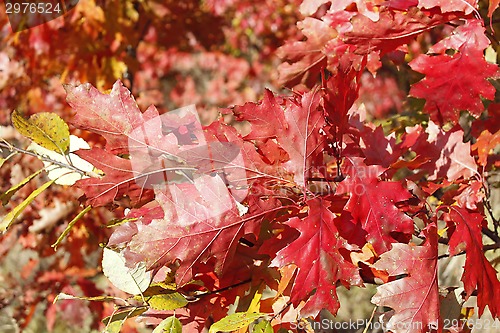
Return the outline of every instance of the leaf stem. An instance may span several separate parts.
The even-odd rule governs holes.
[[[65,168],[69,169],[78,173],[85,176],[92,176],[85,172],[70,164],[66,164],[52,159],[48,157],[40,155],[30,151],[17,147],[8,144],[4,142],[0,142],[0,147],[6,148],[7,149],[11,152],[15,152],[24,154],[36,157],[42,160],[43,161],[51,163],[59,166]]]

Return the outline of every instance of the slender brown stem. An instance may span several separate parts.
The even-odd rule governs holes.
[[[16,152],[36,157],[42,160],[43,161],[57,165],[64,168],[69,169],[78,173],[85,176],[89,176],[86,171],[81,170],[74,166],[70,164],[66,164],[35,153],[27,150],[10,145],[7,144],[3,142],[0,142],[0,147],[8,149],[11,152]]]
[[[494,243],[496,244],[491,244],[483,246],[483,252],[489,251],[490,250],[499,249],[500,247],[500,243]],[[438,260],[444,258],[450,257],[450,254],[445,254],[438,256]],[[459,253],[453,256],[457,256],[461,255],[466,254],[466,251],[463,251]]]

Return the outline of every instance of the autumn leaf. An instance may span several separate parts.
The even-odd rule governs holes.
[[[308,82],[315,81],[317,76],[320,72],[321,68],[325,67],[328,52],[326,48],[329,41],[333,39],[337,36],[337,31],[329,26],[325,21],[309,17],[298,23],[298,27],[307,38],[307,41],[301,41],[289,42],[280,48],[276,54],[288,61],[281,64],[278,69],[280,76],[280,83],[293,86],[301,82]]]
[[[359,285],[361,281],[357,271],[357,267],[343,257],[342,251],[354,249],[340,236],[335,223],[335,216],[328,208],[328,202],[323,199],[314,199],[307,202],[309,209],[308,215],[304,220],[297,217],[292,218],[285,224],[298,230],[300,234],[297,239],[292,242],[286,247],[278,252],[271,265],[282,267],[291,264],[297,265],[298,272],[291,293],[291,299],[296,305],[302,300],[309,299],[301,312],[305,315],[315,316],[324,308],[335,314],[340,306],[336,291],[338,282],[348,287],[352,285]]]
[[[500,131],[495,132],[497,133],[491,134],[488,130],[484,130],[477,139],[476,143],[471,147],[472,150],[477,151],[478,157],[478,163],[483,167],[487,165],[488,156],[492,154],[497,146],[500,145]]]
[[[495,89],[487,79],[498,77],[498,67],[485,61],[483,51],[490,43],[488,39],[484,34],[485,29],[478,20],[472,20],[457,28],[451,37],[433,46],[431,51],[443,53],[438,55],[421,55],[409,63],[412,69],[425,75],[425,78],[411,87],[410,96],[426,99],[424,111],[430,114],[432,120],[440,124],[450,121],[457,124],[460,111],[467,110],[477,118],[484,110],[481,98],[493,100],[495,95]],[[443,52],[449,49],[457,51],[454,55],[448,55]],[[459,77],[450,76],[450,73],[460,73]]]
[[[418,168],[428,172],[430,180],[435,180],[441,178],[445,178],[450,181],[454,181],[462,177],[468,179],[477,173],[477,166],[475,161],[471,154],[470,142],[463,143],[464,132],[458,127],[452,129],[446,132],[439,128],[431,121],[425,133],[419,126],[409,131],[409,134],[402,145],[404,147],[409,147],[417,154],[414,162],[419,161]]]
[[[215,177],[214,179],[208,178],[196,178],[193,184],[188,183],[171,185],[168,190],[156,191],[156,200],[164,210],[164,217],[151,220],[141,218],[136,222],[132,222],[118,227],[116,232],[122,233],[122,240],[128,239],[126,257],[133,258],[134,262],[144,261],[148,269],[157,268],[180,260],[180,266],[177,270],[176,280],[179,285],[187,283],[197,271],[201,263],[206,263],[209,259],[213,259],[213,271],[222,276],[233,258],[239,239],[247,232],[252,233],[265,215],[281,208],[271,208],[267,211],[256,211],[240,216],[234,200],[230,196],[222,180]],[[126,232],[119,231],[125,228]]]
[[[392,308],[395,312],[387,324],[388,329],[396,333],[418,333],[426,331],[428,327],[437,328],[439,320],[439,297],[437,279],[437,241],[438,237],[435,225],[431,225],[422,231],[426,239],[424,244],[419,246],[403,244],[394,244],[391,250],[383,254],[380,259],[374,265],[375,269],[386,271],[392,277],[402,277],[377,287],[377,292],[372,298],[372,303]]]
[[[406,238],[413,233],[413,220],[397,208],[396,203],[409,199],[412,195],[398,182],[381,181],[377,178],[385,171],[381,166],[366,166],[359,157],[346,157],[342,171],[347,178],[337,186],[337,193],[350,193],[350,197],[342,213],[342,219],[346,222],[361,226],[366,232],[366,241],[372,245],[378,255],[390,250],[392,243],[399,241],[393,237],[399,233],[399,237]]]
[[[431,9],[437,7],[444,13],[449,12],[462,12],[465,14],[469,14],[473,12],[477,6],[477,0],[418,0],[418,6],[421,8]]]
[[[133,172],[130,160],[119,157],[99,148],[94,148],[90,150],[80,150],[76,152],[78,156],[92,164],[96,168],[105,174],[100,178],[93,177],[80,180],[75,185],[85,191],[86,198],[88,203],[95,207],[104,206],[115,201],[124,199],[126,203],[130,200],[130,205],[134,206],[142,202],[150,201],[154,195],[151,189],[145,187],[148,177],[152,177],[158,173],[152,172],[151,174],[145,173],[138,175]]]
[[[288,160],[283,164],[283,168],[293,175],[296,184],[303,187],[307,184],[307,179],[315,165],[321,157],[320,153],[325,145],[325,137],[321,133],[322,128],[325,124],[324,116],[320,106],[320,95],[317,89],[297,97],[283,98],[280,102],[271,92],[267,91],[262,101],[258,104],[248,103],[240,107],[235,107],[234,112],[238,120],[249,120],[252,130],[244,139],[276,139],[277,144],[287,153]],[[272,154],[281,155],[277,146],[267,143],[267,147],[274,150],[265,154],[266,157]]]
[[[500,316],[500,282],[498,279],[496,271],[484,255],[483,251],[482,230],[484,223],[484,219],[480,214],[473,212],[461,207],[451,206],[449,212],[445,215],[445,219],[449,227],[454,227],[449,242],[449,250],[451,255],[456,255],[464,251],[466,252],[466,258],[462,280],[468,299],[477,289],[477,302],[479,310],[479,317],[483,314],[486,305],[495,319]]]
[[[160,116],[154,107],[149,109],[143,114],[138,107],[136,102],[128,90],[120,81],[116,81],[110,93],[106,94],[102,93],[90,84],[84,84],[77,86],[69,85],[65,85],[67,96],[67,101],[75,113],[75,115],[71,122],[75,127],[91,131],[101,135],[106,139],[106,149],[110,152],[117,154],[128,152],[130,136],[134,129],[139,127],[149,120]]]
[[[455,17],[451,15],[446,16],[437,14],[429,16],[415,7],[411,7],[403,11],[395,10],[383,6],[379,13],[380,17],[376,22],[363,15],[357,15],[350,20],[353,25],[352,31],[346,32],[343,38],[344,42],[355,45],[355,53],[360,54],[367,54],[370,52],[380,51],[381,56],[398,49],[402,45],[408,43],[418,35],[434,27],[454,19]]]
[[[15,128],[22,134],[29,138],[42,147],[60,154],[66,154],[70,145],[70,137],[68,125],[56,114],[54,113],[43,112],[32,115],[29,119],[25,119],[17,110],[12,113],[12,121]]]

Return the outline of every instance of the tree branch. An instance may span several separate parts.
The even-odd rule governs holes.
[[[500,243],[497,243],[493,244],[483,245],[483,252],[489,251],[490,250],[499,249],[500,247]],[[450,254],[445,254],[438,256],[438,260],[444,258],[450,257]],[[461,255],[466,254],[466,251],[463,251],[459,253],[453,256],[457,256]]]

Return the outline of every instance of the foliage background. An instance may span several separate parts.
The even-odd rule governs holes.
[[[223,0],[189,1],[131,0],[82,0],[70,13],[45,25],[13,34],[3,7],[0,13],[0,137],[23,148],[30,143],[10,127],[10,114],[15,108],[27,115],[45,111],[55,112],[68,121],[72,116],[62,84],[90,82],[100,90],[109,90],[117,79],[121,79],[131,91],[142,110],[154,103],[162,112],[190,104],[196,104],[204,122],[209,123],[216,118],[218,108],[241,104],[261,98],[265,88],[288,93],[277,74],[276,68],[282,61],[275,52],[287,41],[303,38],[295,23],[304,18],[299,12],[300,0]],[[98,330],[98,320],[113,310],[108,304],[68,302],[54,305],[51,301],[61,292],[91,296],[120,293],[104,279],[100,270],[101,249],[98,244],[106,243],[111,231],[104,227],[110,219],[124,215],[121,207],[112,212],[104,209],[94,209],[80,221],[56,252],[51,246],[78,210],[81,190],[53,186],[23,212],[22,222],[0,237],[0,325],[6,331],[40,332],[44,330],[65,332],[76,325],[84,332]],[[368,72],[362,73],[359,106],[365,109],[369,120],[395,130],[403,124],[417,123],[426,117],[420,112],[422,101],[406,99],[411,85],[422,77],[400,59],[383,58],[381,67],[375,77]],[[42,163],[35,158],[25,155],[15,157],[0,169],[3,192],[40,168]],[[347,305],[339,311],[338,321],[369,316],[371,310],[351,306],[368,303],[374,289],[349,293]],[[447,26],[421,35],[410,45],[409,60],[427,51],[436,41],[450,34],[454,28]],[[2,216],[47,180],[42,178],[31,182],[19,191],[0,211]],[[489,179],[492,186],[491,200],[495,215],[499,216],[498,172],[493,172]],[[457,260],[442,279],[458,281],[461,258]],[[103,143],[102,138],[85,131],[73,130],[74,134],[98,145]],[[480,1],[478,7],[483,17],[487,17],[488,1]],[[124,331],[132,332],[140,330],[133,321],[128,321]],[[466,132],[470,129],[469,120],[464,115],[460,121]],[[498,59],[499,44],[497,40],[491,45]],[[491,256],[492,262],[498,266],[499,256]],[[234,121],[228,114],[226,122]]]

